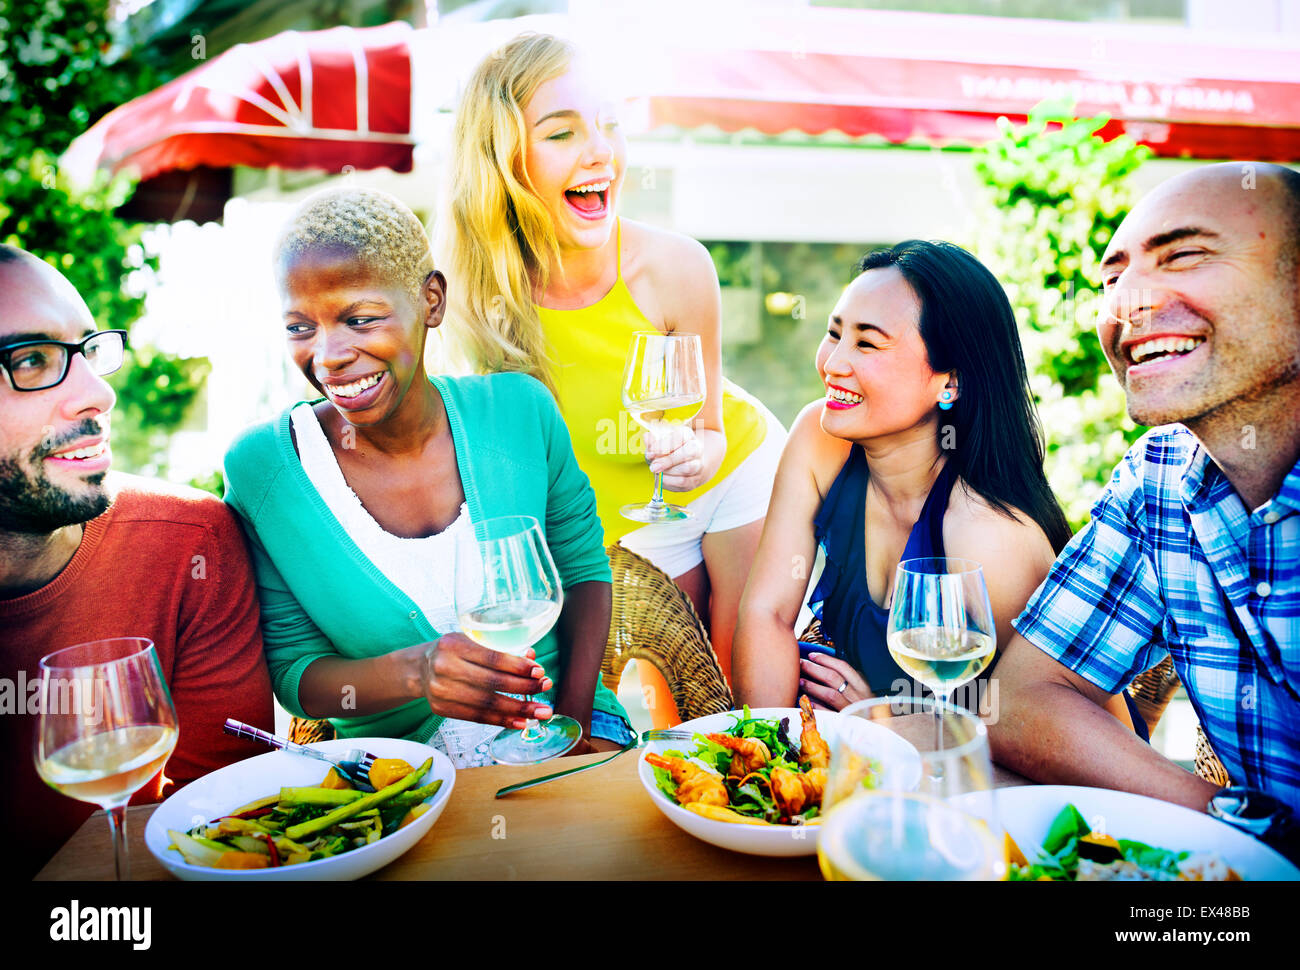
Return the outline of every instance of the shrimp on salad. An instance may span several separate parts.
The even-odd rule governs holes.
[[[648,753],[645,758],[647,762],[668,772],[677,786],[677,799],[681,805],[695,803],[728,806],[730,799],[727,790],[720,777],[683,758],[662,756],[654,753]]]
[[[743,738],[721,733],[711,733],[706,736],[709,740],[730,750],[733,754],[728,774],[731,778],[743,778],[767,764],[772,758],[771,751],[763,741],[757,738]]]

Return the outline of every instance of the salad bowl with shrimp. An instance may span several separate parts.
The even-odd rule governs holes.
[[[676,729],[691,732],[691,741],[662,741],[649,744],[638,767],[639,778],[656,807],[674,824],[701,840],[735,851],[768,856],[812,855],[816,852],[817,833],[839,713],[813,710],[803,697],[801,708],[760,708],[720,713],[685,722]],[[901,738],[898,758],[920,761],[916,751]]]

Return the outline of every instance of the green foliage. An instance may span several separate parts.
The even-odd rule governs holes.
[[[115,38],[106,0],[0,0],[0,241],[23,247],[58,268],[82,295],[100,327],[128,329],[144,310],[144,295],[157,263],[141,246],[142,228],[119,220],[112,214],[134,191],[129,177],[99,178],[89,187],[72,186],[59,170],[57,160],[75,138],[106,112],[163,81],[153,69],[126,59],[109,60]],[[206,376],[206,362],[172,359],[134,343],[126,364],[115,380],[121,405],[114,416],[114,449],[125,469],[157,471],[169,434],[178,426]]]
[[[1124,396],[1110,372],[1094,329],[1099,302],[1100,257],[1131,202],[1126,179],[1150,153],[1126,135],[1107,142],[1096,134],[1107,118],[1074,119],[1070,105],[1040,105],[1020,127],[1001,119],[999,136],[975,152],[975,170],[983,185],[983,210],[972,249],[1004,284],[1017,317],[1031,382],[1037,397],[1047,443],[1047,475],[1075,529],[1085,523],[1092,503],[1129,443],[1142,432],[1125,415]]]
[[[116,38],[110,19],[107,0],[0,0],[0,134],[0,150],[6,163],[12,159],[30,157],[38,150],[57,156],[87,127],[108,111],[155,86],[161,79],[149,69],[128,59],[107,63],[106,54]]]
[[[750,287],[754,285],[754,269],[757,259],[755,246],[751,243],[720,241],[706,244],[718,275],[720,285],[724,287]]]
[[[110,180],[102,175],[89,190],[75,189],[57,169],[57,159],[38,149],[29,156],[15,160],[0,173],[0,241],[21,247],[45,259],[65,276],[83,297],[100,327],[125,329],[144,312],[143,292],[126,290],[120,283],[134,271],[146,277],[155,265],[140,246],[142,227],[128,225],[113,215],[113,209],[128,198],[133,187],[125,176]]]
[[[209,492],[218,498],[224,498],[224,476],[221,469],[216,469],[206,475],[191,479],[188,484],[192,487]]]
[[[158,461],[166,448],[168,437],[182,423],[210,369],[210,362],[205,358],[176,358],[145,347],[132,351],[132,366],[112,382],[119,397],[114,419],[115,429],[123,418],[134,433],[123,439],[114,432],[114,452],[132,469],[151,474],[159,473]]]
[[[788,427],[804,406],[824,395],[824,388],[815,368],[816,351],[825,333],[828,315],[852,276],[855,265],[874,246],[862,243],[774,243],[710,242],[706,244],[724,287],[756,287],[759,293],[752,310],[759,318],[750,338],[737,341],[736,332],[749,330],[744,320],[723,319],[724,373],[760,400]],[[789,311],[774,313],[765,304],[765,298],[774,294],[789,296],[780,305],[789,305]]]

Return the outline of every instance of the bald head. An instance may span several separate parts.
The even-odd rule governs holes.
[[[0,244],[0,308],[9,318],[30,317],[29,324],[51,314],[60,317],[74,317],[94,330],[93,317],[81,296],[69,281],[53,266],[29,252],[9,244]],[[5,335],[0,332],[0,341]]]
[[[1113,239],[1103,259],[1104,264],[1111,262],[1117,249],[1125,243],[1123,228],[1129,223],[1142,221],[1153,211],[1176,213],[1185,225],[1169,227],[1170,231],[1207,227],[1210,223],[1251,221],[1258,224],[1258,238],[1263,246],[1276,249],[1280,270],[1293,274],[1300,266],[1300,173],[1281,165],[1253,162],[1229,162],[1204,166],[1178,175],[1162,183],[1140,200]]]

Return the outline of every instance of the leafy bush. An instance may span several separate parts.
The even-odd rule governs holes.
[[[103,114],[165,80],[152,69],[111,53],[115,41],[106,0],[0,0],[0,241],[22,247],[59,269],[84,298],[100,327],[128,329],[144,310],[144,295],[157,263],[141,246],[142,227],[123,222],[112,214],[133,192],[131,179],[99,177],[90,187],[73,187],[59,170],[57,160],[72,141]],[[113,381],[121,400],[112,424],[115,450],[128,470],[158,471],[169,434],[179,425],[199,391],[206,372],[205,362],[176,359],[134,343],[126,364]]]
[[[1108,142],[1096,134],[1108,118],[1075,119],[1070,105],[1039,105],[1023,126],[999,120],[1000,135],[975,152],[975,168],[983,186],[979,227],[971,247],[1005,286],[1018,320],[1027,365],[1047,439],[1047,475],[1074,529],[1086,523],[1091,505],[1129,444],[1144,431],[1126,417],[1123,393],[1109,370],[1094,328],[1099,304],[1100,257],[1131,203],[1127,179],[1150,153],[1124,134]]]

